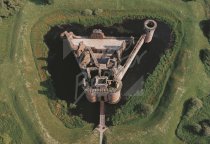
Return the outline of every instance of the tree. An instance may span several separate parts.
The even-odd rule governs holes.
[[[210,125],[208,123],[204,122],[202,124],[202,132],[203,136],[210,136]]]
[[[196,134],[200,134],[200,133],[202,129],[201,125],[197,123],[195,123],[191,125],[189,130],[193,130],[191,131],[194,132]]]
[[[208,39],[210,44],[210,19],[207,20],[204,20],[200,22],[200,27],[203,32],[204,36],[206,36]]]
[[[140,104],[139,104],[135,106],[135,111],[139,114],[144,117],[146,117],[152,113],[153,112],[153,108],[152,105],[144,103]]]
[[[185,106],[186,112],[185,110],[185,115],[187,118],[191,118],[197,110],[201,108],[202,106],[203,108],[203,102],[198,98],[194,97],[190,99],[186,102]]]
[[[21,4],[21,0],[0,0],[0,17],[3,18],[10,17],[8,16],[12,15],[20,9]]]
[[[53,4],[54,1],[52,0],[45,0],[43,1],[47,4]]]
[[[205,67],[206,72],[209,76],[210,74],[210,50],[208,49],[202,49],[200,52],[200,58]]]

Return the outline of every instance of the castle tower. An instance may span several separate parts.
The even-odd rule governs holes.
[[[147,43],[151,42],[152,39],[155,31],[157,27],[157,25],[156,21],[152,20],[147,20],[144,22],[144,26],[146,34],[145,43]]]

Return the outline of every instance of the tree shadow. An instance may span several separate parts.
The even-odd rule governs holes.
[[[191,98],[189,99],[188,99],[184,102],[183,107],[182,114],[182,118],[186,115],[189,110],[189,106],[191,102]]]
[[[183,126],[184,129],[189,132],[195,135],[203,136],[201,134],[201,132],[196,130],[195,126],[191,125],[187,125]]]
[[[54,3],[53,2],[53,0],[28,0],[31,2],[35,3],[37,5],[46,5]]]
[[[201,49],[199,53],[199,57],[202,62],[203,64],[207,58],[208,59],[209,56],[210,58],[210,50],[206,48],[205,49]]]
[[[205,37],[208,39],[208,40],[210,44],[210,19],[208,20],[202,20],[199,24],[200,27]]]

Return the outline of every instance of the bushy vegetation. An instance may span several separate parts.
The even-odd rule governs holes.
[[[202,128],[202,135],[205,136],[210,136],[210,120],[206,121],[201,122]]]
[[[23,0],[0,0],[0,18],[6,18],[12,15],[20,9],[21,4]]]
[[[197,1],[195,0],[182,0],[186,2],[193,1]]]
[[[103,9],[98,9],[100,8],[96,9],[93,11],[94,16],[95,15],[101,15],[99,14],[103,13]]]
[[[203,107],[203,102],[199,99],[195,97],[194,97],[190,99],[186,102],[185,107],[184,117],[189,118],[191,118],[197,110],[198,110]]]
[[[205,67],[206,72],[210,77],[210,50],[208,49],[202,49],[200,52],[200,58],[203,63]]]
[[[201,143],[209,143],[209,139],[208,138],[210,135],[210,115],[209,110],[210,106],[209,103],[210,97],[208,96],[206,96],[201,100],[197,98],[192,98],[186,101],[185,104],[183,112],[183,115],[181,120],[176,131],[177,136],[182,140],[188,143],[194,144]]]
[[[137,104],[134,111],[135,111],[139,114],[141,115],[139,116],[145,117],[149,115],[153,112],[153,108],[152,105],[144,103],[140,104]]]
[[[200,124],[196,123],[193,124],[188,127],[188,130],[192,131],[194,133],[199,135],[201,132],[202,128]]]
[[[52,103],[50,103],[51,109],[52,111],[56,116],[57,117],[62,121],[67,128],[80,128],[82,127],[87,123],[85,122],[80,118],[82,117],[77,116],[73,116],[69,111],[69,109],[73,109],[77,107],[68,107],[66,101],[62,100],[58,100],[56,101],[52,101]]]
[[[200,124],[198,123],[194,123],[185,127],[188,132],[189,130],[189,132],[194,134],[195,135],[205,137],[209,137],[210,135],[210,125],[209,120],[205,121],[206,120],[202,121],[201,120]]]
[[[6,103],[0,102],[0,143],[5,144],[11,144],[9,143],[16,144],[21,143],[22,135],[22,131],[16,120],[15,118],[14,120],[14,116],[9,107]]]
[[[206,36],[208,39],[210,44],[210,19],[207,20],[204,20],[200,22],[200,26],[203,32],[204,36]]]
[[[93,11],[90,9],[86,9],[82,11],[81,14],[85,16],[89,16],[93,14]]]
[[[103,9],[97,8],[99,9],[90,10],[92,9],[86,9],[81,12],[82,15],[86,16],[97,15],[101,15],[103,13]]]
[[[49,5],[54,3],[54,0],[31,0],[29,1],[33,2],[38,5]]]
[[[53,4],[54,1],[52,0],[45,0],[43,1],[47,4]]]

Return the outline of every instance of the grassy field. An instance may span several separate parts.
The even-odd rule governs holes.
[[[26,1],[20,12],[13,16],[4,20],[0,25],[0,109],[0,143],[21,143],[25,144],[50,143],[89,143],[91,144],[98,143],[98,134],[92,131],[92,127],[88,124],[81,128],[68,129],[64,125],[50,110],[48,97],[38,92],[45,90],[40,84],[47,76],[39,71],[40,67],[46,64],[43,60],[42,62],[36,60],[37,56],[47,57],[47,48],[43,41],[43,36],[53,25],[67,23],[74,21],[88,25],[93,23],[104,22],[103,18],[95,16],[90,16],[93,21],[82,21],[81,11],[88,8],[91,9],[103,8],[105,17],[110,17],[110,21],[107,20],[105,24],[110,24],[116,20],[119,21],[120,15],[138,15],[156,18],[173,22],[175,31],[179,34],[177,40],[179,48],[179,52],[174,63],[170,68],[167,83],[163,87],[156,109],[150,116],[144,119],[136,119],[120,125],[111,127],[106,133],[107,143],[114,143],[155,144],[180,144],[185,143],[180,138],[184,139],[188,143],[191,138],[190,144],[197,137],[184,131],[179,123],[182,122],[182,113],[184,104],[186,100],[192,97],[199,97],[204,103],[204,107],[189,120],[195,122],[209,118],[209,109],[210,79],[205,72],[205,68],[199,57],[200,50],[206,48],[210,48],[207,38],[203,34],[200,28],[199,23],[203,20],[209,19],[209,9],[210,1],[208,0],[185,2],[181,0],[162,0],[158,1],[150,0],[108,0],[104,1],[90,0],[55,0],[54,4],[50,5],[39,5],[36,0],[30,1]],[[203,144],[210,143],[209,139],[199,141]],[[176,130],[183,132],[177,134],[179,138],[176,135]]]

